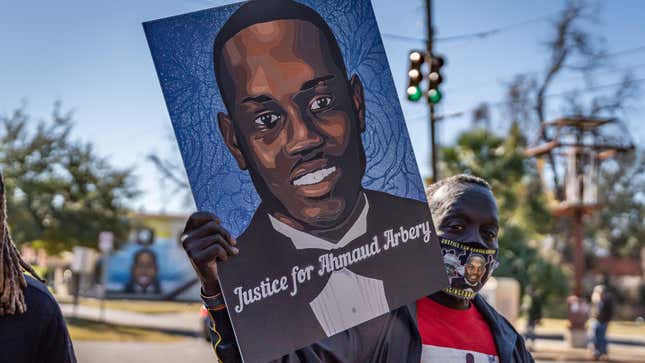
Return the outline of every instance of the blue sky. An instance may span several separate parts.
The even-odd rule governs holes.
[[[178,150],[168,142],[171,126],[140,22],[233,2],[217,0],[93,1],[65,0],[46,2],[0,0],[0,113],[9,113],[25,100],[28,112],[37,118],[49,116],[54,100],[62,100],[64,108],[75,109],[76,126],[75,136],[95,144],[99,153],[108,157],[118,167],[134,167],[144,196],[132,203],[133,208],[156,212],[187,212],[178,199],[165,195],[159,188],[158,175],[144,157],[152,150],[178,159]],[[547,21],[537,20],[482,39],[437,42],[435,49],[448,59],[444,69],[443,100],[438,112],[449,113],[471,109],[483,101],[495,102],[503,98],[504,83],[517,73],[543,70],[546,57],[543,45],[552,28]],[[564,6],[564,1],[501,1],[434,0],[435,24],[438,38],[483,31],[553,15]],[[609,53],[645,46],[645,29],[642,25],[645,3],[637,0],[602,2],[597,13],[598,23],[592,26],[593,34],[604,37]],[[423,0],[372,0],[382,33],[422,38],[425,33]],[[425,105],[402,102],[422,176],[429,173],[428,131]],[[407,55],[410,48],[423,48],[423,43],[384,36],[384,42],[398,91],[402,97],[406,86]],[[470,115],[443,121],[439,127],[439,142],[451,143],[460,132],[471,127]],[[611,61],[614,68],[632,67],[635,78],[645,78],[645,51],[622,54]],[[644,140],[645,133],[639,125],[645,110],[645,98],[641,98],[623,117],[638,144]],[[608,71],[594,76],[595,84],[609,84],[618,81],[621,72]],[[576,80],[564,77],[555,84],[553,92],[569,90]],[[499,110],[493,109],[494,118]]]

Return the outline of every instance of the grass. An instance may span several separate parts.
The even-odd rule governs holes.
[[[183,339],[183,337],[152,330],[133,327],[98,322],[77,318],[67,318],[66,320],[72,341],[101,341],[124,342],[171,342]]]
[[[189,303],[160,301],[146,301],[124,300],[106,300],[105,305],[107,309],[119,310],[137,313],[148,314],[182,313],[198,313],[201,305],[200,303]],[[101,301],[96,299],[82,298],[80,301],[80,305],[95,307],[100,307]]]
[[[613,321],[609,323],[608,332],[608,336],[615,335],[635,336],[642,337],[645,335],[645,324],[628,321]],[[545,318],[547,319],[542,319],[541,324],[536,327],[537,332],[544,331],[559,331],[563,332],[568,329],[569,323],[567,319],[557,319]],[[525,323],[523,319],[519,319],[515,325],[517,327],[521,330],[525,328]]]

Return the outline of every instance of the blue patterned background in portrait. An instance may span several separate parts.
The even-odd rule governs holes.
[[[217,112],[225,111],[214,77],[212,47],[215,36],[223,24],[241,4],[239,3],[144,23],[144,28],[198,210],[214,211],[235,237],[244,231],[260,201],[247,172],[240,170],[222,140],[216,121]],[[357,73],[365,87],[366,113],[366,132],[362,134],[367,160],[366,174],[363,179],[364,187],[404,197],[425,201],[422,182],[418,170],[373,10],[369,0],[303,0],[299,1],[313,8],[326,20],[334,32],[343,54],[349,76]]]

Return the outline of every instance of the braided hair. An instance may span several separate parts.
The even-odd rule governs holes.
[[[27,308],[24,297],[23,289],[28,285],[22,271],[26,271],[39,280],[44,281],[34,270],[31,266],[22,259],[18,250],[11,237],[6,216],[6,204],[4,182],[0,172],[0,317],[7,315],[21,314],[25,312]]]

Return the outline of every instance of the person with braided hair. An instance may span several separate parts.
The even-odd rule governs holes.
[[[57,303],[44,284],[44,280],[37,274],[31,266],[22,259],[18,250],[11,237],[7,221],[4,181],[0,172],[0,358],[0,363],[43,363],[47,362],[68,363],[76,363],[75,355],[65,322]]]

